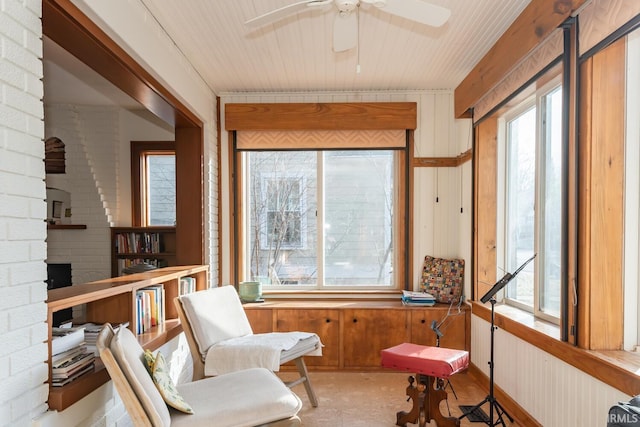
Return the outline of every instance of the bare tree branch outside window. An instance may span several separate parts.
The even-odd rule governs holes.
[[[334,286],[391,285],[393,249],[393,151],[336,151],[318,152],[285,151],[281,152],[248,152],[246,170],[248,218],[247,237],[249,274],[251,278],[275,285]],[[317,284],[320,270],[325,283]],[[325,221],[319,225],[320,218]]]

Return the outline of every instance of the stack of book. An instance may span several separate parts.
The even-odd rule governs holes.
[[[136,293],[136,333],[141,334],[149,330],[153,327],[163,324],[165,319],[164,306],[164,289],[162,285],[156,285],[139,289]]]
[[[121,233],[116,236],[116,250],[118,254],[135,253],[155,253],[162,252],[164,249],[161,241],[161,237],[159,233]]]
[[[182,277],[184,278],[180,278],[179,285],[179,295],[183,295],[195,292],[196,288],[196,282],[195,278],[191,277]]]
[[[99,333],[103,326],[102,324],[88,323],[83,324],[79,326],[84,328],[84,334],[85,344],[88,352],[93,352],[97,358],[99,355],[96,345],[97,338]],[[124,322],[122,323],[110,323],[115,333],[121,325],[128,328],[129,322]]]
[[[428,293],[424,292],[419,292],[409,291],[403,290],[402,299],[403,304],[407,305],[418,306],[432,306],[436,303],[434,296]]]
[[[68,327],[58,328],[54,327],[52,330],[52,356],[51,360],[52,370],[51,386],[59,387],[69,383],[88,372],[93,371],[95,359],[95,355],[93,351],[88,350],[85,344],[84,327]]]

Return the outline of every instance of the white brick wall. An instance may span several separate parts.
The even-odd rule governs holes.
[[[47,261],[53,263],[72,263],[72,283],[83,283],[110,277],[110,247],[109,243],[110,209],[116,209],[118,196],[117,189],[117,174],[119,138],[119,115],[117,109],[104,107],[83,107],[67,105],[48,106],[45,111],[45,137],[57,136],[65,143],[66,174],[47,174],[47,186],[67,191],[71,194],[71,223],[88,225],[86,230],[50,230],[47,238],[48,248]]]
[[[41,10],[40,1],[3,0],[0,11],[0,293],[0,386],[0,426],[28,426],[32,418],[46,410],[48,388],[45,383],[48,374],[45,362],[47,357],[46,294],[46,268],[44,262],[46,247],[44,164],[42,88]]]
[[[87,230],[54,231],[48,235],[44,221],[46,217],[44,158],[43,142],[45,135],[43,110],[41,0],[0,0],[0,293],[0,427],[11,426],[131,425],[130,421],[110,382],[61,413],[47,411],[46,320],[46,269],[45,260],[78,263],[74,269],[74,281],[80,282],[104,277],[109,269],[109,222],[126,218],[129,211],[117,202],[122,193],[119,177],[125,167],[121,164],[118,174],[118,148],[123,142],[114,143],[119,136],[118,113],[86,109],[65,111],[61,126],[68,130],[70,134],[58,134],[63,140],[71,134],[82,143],[68,153],[70,173],[53,178],[55,184],[70,185],[77,194],[72,200],[73,222],[87,223]],[[158,51],[155,65],[179,90],[187,105],[195,105],[196,113],[205,119],[206,150],[211,156],[215,151],[214,95],[188,69],[188,64],[174,59],[180,55],[168,37],[151,39],[149,34],[160,34],[156,23],[145,19],[145,9],[139,1],[121,3],[103,2],[91,3],[102,8],[113,8],[114,15],[105,14],[104,21],[117,26],[124,13],[144,25],[156,26],[153,31],[139,31],[137,26],[123,29],[123,37],[132,42],[143,56]],[[189,376],[181,366],[188,358],[188,351],[181,344],[171,343],[165,349],[172,358],[172,372],[182,380]],[[207,158],[207,172],[215,177],[215,166]],[[68,241],[82,242],[81,256]],[[89,128],[98,129],[97,137],[87,138]],[[84,0],[72,0],[74,4],[87,8]],[[206,187],[210,196],[215,187]],[[211,208],[215,212],[215,196]],[[158,49],[148,49],[150,43]],[[215,227],[215,221],[208,226]]]

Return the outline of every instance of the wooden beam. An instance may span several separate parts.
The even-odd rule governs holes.
[[[581,69],[581,94],[582,105],[579,137],[580,153],[580,181],[582,186],[579,209],[579,280],[579,343],[581,347],[596,350],[620,350],[623,346],[623,314],[621,303],[624,299],[623,274],[624,201],[625,139],[625,115],[624,108],[626,43],[624,37],[583,63]]]
[[[413,102],[382,102],[380,103],[257,103],[237,104],[231,103],[225,105],[225,130],[367,130],[417,129],[417,104]]]
[[[454,97],[454,112],[456,118],[467,117],[468,111],[474,107],[478,100],[506,76],[511,69],[526,56],[540,43],[588,0],[532,0],[529,4],[496,43],[467,76],[455,90]]]
[[[204,264],[204,176],[204,158],[203,129],[199,127],[176,127],[175,132],[176,176],[176,257],[179,265],[196,264]]]
[[[497,256],[496,252],[497,230],[496,220],[497,216],[497,118],[491,117],[479,124],[476,128],[475,159],[474,196],[474,248],[474,276],[473,280],[474,292],[473,298],[477,300],[488,291],[496,280],[496,274]]]
[[[202,121],[127,53],[69,0],[42,0],[42,25],[44,34],[141,104],[165,122],[175,126],[177,204],[176,208],[177,222],[177,254],[178,262],[184,264],[204,264],[204,225],[203,202],[204,193],[203,168],[203,138]]]
[[[146,108],[159,118],[172,126],[180,125],[185,126],[201,125],[202,123],[191,111],[163,86],[69,0],[42,0],[42,22],[43,34],[51,39]]]
[[[468,161],[470,161],[472,157],[472,150],[470,149],[465,152],[455,157],[427,157],[413,158],[412,165],[414,167],[456,167],[461,165]]]

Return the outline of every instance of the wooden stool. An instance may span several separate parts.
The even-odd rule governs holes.
[[[423,427],[432,419],[437,422],[438,427],[453,426],[460,426],[460,419],[453,417],[445,417],[440,411],[440,402],[447,398],[447,394],[439,383],[438,379],[447,379],[454,374],[468,368],[470,354],[466,351],[404,343],[381,351],[381,363],[383,367],[412,372],[416,372],[416,378],[410,376],[406,393],[413,402],[413,407],[410,412],[402,411],[397,412],[397,426],[406,426],[406,423],[418,423],[419,427]]]

